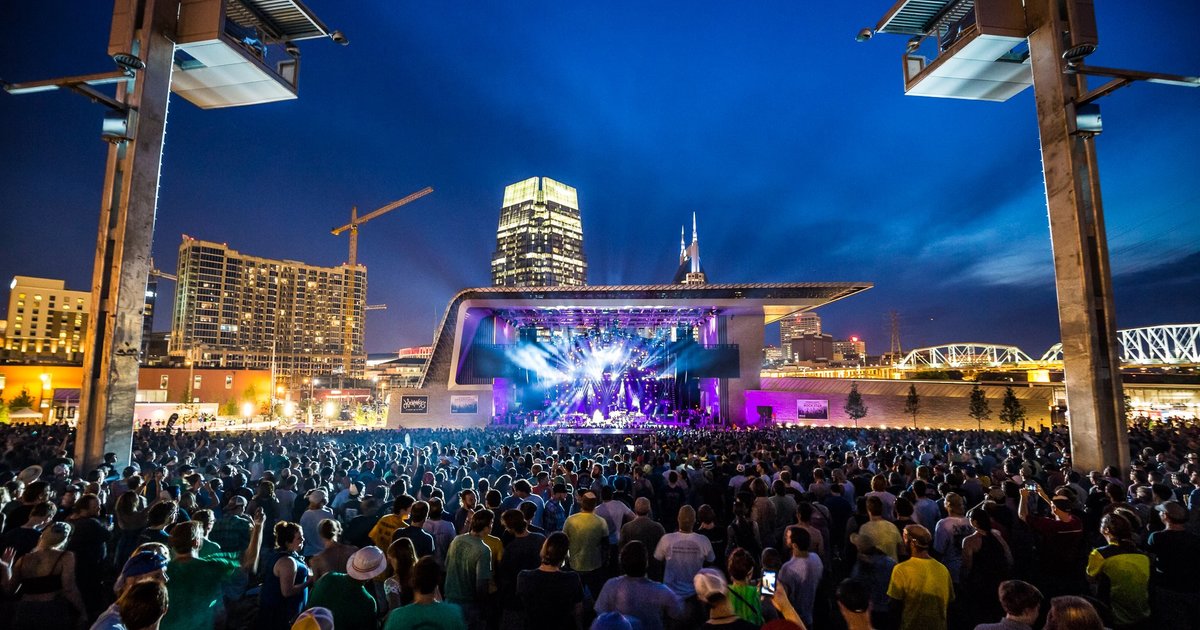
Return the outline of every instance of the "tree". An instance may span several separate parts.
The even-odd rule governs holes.
[[[868,408],[864,403],[861,395],[858,391],[856,383],[852,382],[851,389],[849,393],[844,408],[844,413],[854,421],[856,429],[858,426],[858,421],[868,414]]]
[[[34,408],[36,402],[30,394],[27,388],[22,388],[21,392],[8,404],[10,409]]]
[[[912,416],[915,430],[917,427],[917,417],[920,407],[920,398],[916,389],[915,384],[910,384],[910,388],[906,398],[904,412]]]
[[[1014,429],[1019,423],[1024,431],[1026,414],[1022,404],[1015,394],[1011,386],[1006,388],[1002,404],[1002,409],[999,414],[1000,420]]]
[[[991,411],[985,393],[977,383],[976,383],[970,393],[969,416],[977,421],[978,430],[982,432],[982,421],[990,419]]]

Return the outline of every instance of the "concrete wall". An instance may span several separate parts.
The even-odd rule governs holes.
[[[386,427],[391,428],[465,428],[486,426],[490,422],[493,411],[493,394],[491,385],[462,385],[449,389],[445,384],[436,383],[422,389],[395,389],[389,394]],[[461,405],[457,409],[451,408],[454,397],[475,397],[475,412],[466,411]],[[418,411],[413,404],[425,402],[425,411]],[[461,403],[470,399],[459,398]]]
[[[977,423],[968,415],[969,397],[974,383],[934,381],[868,380],[785,378],[763,378],[761,389],[746,392],[745,415],[752,427],[759,417],[758,406],[771,406],[776,423],[803,423],[809,425],[849,425],[853,423],[843,410],[852,382],[856,383],[869,414],[859,422],[859,426],[913,426],[913,417],[903,412],[910,385],[915,385],[920,399],[920,410],[915,423],[919,427],[975,429]],[[1025,408],[1027,425],[1050,424],[1050,408],[1054,401],[1055,386],[1047,384],[1013,383],[1013,390]],[[981,385],[987,397],[992,414],[991,421],[984,421],[984,428],[998,429],[1007,428],[999,419],[1005,385]],[[828,402],[829,420],[797,420],[797,400],[823,400]]]

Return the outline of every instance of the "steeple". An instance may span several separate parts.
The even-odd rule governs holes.
[[[687,257],[685,239],[685,226],[681,225],[680,255],[680,264],[683,264]]]
[[[692,244],[689,252],[690,256],[690,272],[694,274],[701,273],[700,260],[700,256],[698,240],[698,235],[696,219],[696,213],[693,211],[693,227]]]

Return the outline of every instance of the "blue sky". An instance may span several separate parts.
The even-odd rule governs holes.
[[[705,266],[714,281],[871,281],[876,289],[821,310],[830,333],[865,337],[872,352],[887,350],[887,311],[899,311],[905,347],[963,341],[1014,343],[1036,356],[1059,338],[1032,91],[1001,104],[904,97],[899,62],[904,38],[881,36],[860,45],[852,35],[881,16],[892,2],[373,2],[310,1],[313,10],[352,40],[344,49],[324,41],[304,42],[298,101],[207,112],[172,98],[154,250],[159,266],[173,268],[181,234],[223,242],[248,253],[332,265],[346,259],[346,243],[327,231],[344,222],[352,205],[369,210],[430,184],[437,192],[362,228],[359,259],[368,266],[369,299],[390,309],[368,314],[368,348],[375,352],[428,342],[447,300],[460,288],[486,285],[503,186],[530,176],[546,175],[579,189],[591,284],[648,283],[669,280],[676,264],[678,229],[697,211]],[[1200,90],[1136,84],[1102,100],[1105,130],[1098,143],[1120,327],[1199,321],[1200,175]],[[0,174],[7,233],[0,251],[0,275],[58,276],[83,289],[89,281],[106,146],[98,139],[101,108],[69,93],[0,97],[8,159]],[[109,3],[48,0],[0,6],[0,78],[17,81],[105,70]],[[1165,0],[1148,4],[1102,0],[1096,4],[1102,43],[1093,64],[1187,74],[1200,74],[1200,2]],[[168,308],[160,308],[157,329],[166,329]]]

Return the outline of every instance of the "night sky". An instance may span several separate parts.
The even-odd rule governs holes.
[[[451,295],[465,287],[487,285],[503,186],[533,176],[549,176],[579,189],[591,285],[668,282],[677,264],[679,226],[698,212],[702,257],[711,282],[870,281],[875,289],[820,310],[828,333],[865,337],[872,354],[888,350],[887,311],[899,311],[905,348],[966,340],[1017,344],[1036,358],[1059,337],[1032,89],[1003,104],[903,96],[900,62],[904,37],[881,36],[861,45],[852,38],[860,27],[873,26],[892,1],[818,2],[342,2],[311,0],[313,11],[352,41],[344,48],[323,40],[303,42],[299,100],[207,112],[172,97],[154,247],[157,266],[173,270],[181,234],[230,244],[245,253],[333,266],[346,260],[347,244],[328,230],[347,221],[352,204],[367,212],[429,184],[436,193],[366,225],[360,234],[360,261],[368,266],[369,301],[390,307],[368,315],[368,349],[374,352],[427,343]],[[1200,90],[1140,84],[1102,99],[1105,130],[1098,145],[1120,327],[1200,321]],[[0,253],[0,274],[65,278],[70,288],[88,288],[106,146],[99,138],[102,109],[71,93],[0,96],[6,154],[0,180],[4,233]],[[10,82],[104,71],[111,4],[103,1],[47,0],[0,5],[0,77]],[[1200,75],[1200,2],[1099,0],[1096,7],[1102,43],[1090,64]],[[155,328],[168,329],[170,308],[163,304]]]

